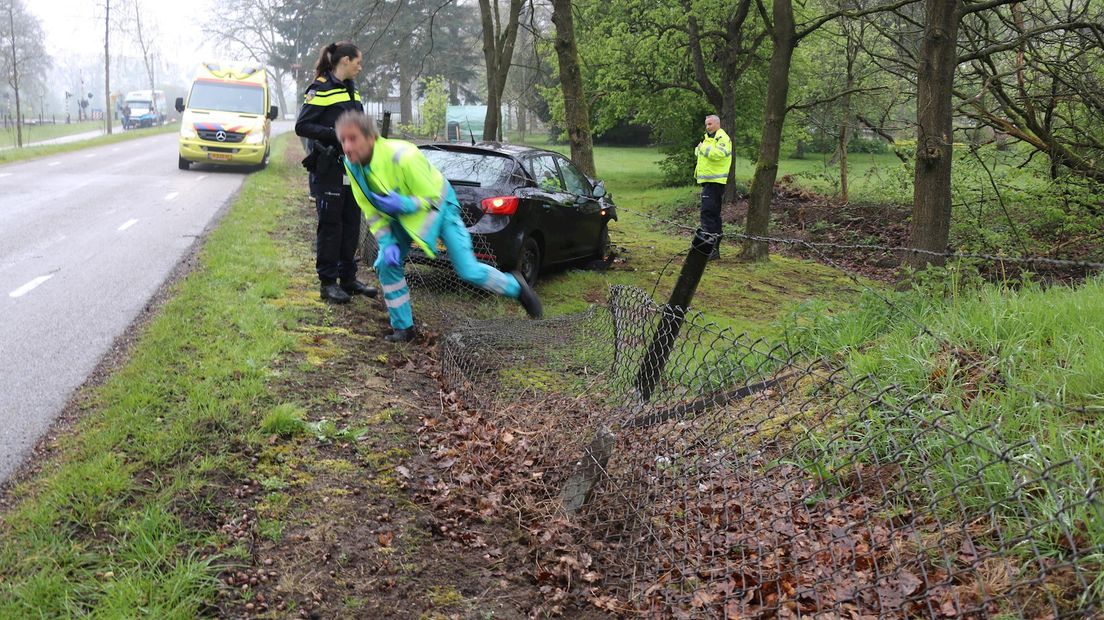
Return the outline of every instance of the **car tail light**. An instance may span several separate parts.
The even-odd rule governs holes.
[[[492,215],[512,215],[516,213],[519,203],[519,199],[515,196],[502,196],[483,199],[481,203],[482,210],[486,213]]]

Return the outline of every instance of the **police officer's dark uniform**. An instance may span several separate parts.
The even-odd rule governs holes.
[[[359,238],[361,213],[344,176],[344,167],[340,160],[342,150],[334,128],[338,117],[347,110],[363,111],[360,95],[352,79],[340,82],[329,72],[311,83],[305,92],[304,103],[299,113],[295,128],[296,135],[307,138],[310,153],[303,163],[310,173],[310,191],[315,199],[318,213],[316,267],[321,284],[321,294],[324,299],[344,303],[354,294],[363,294],[373,298],[377,290],[356,280],[357,267],[355,257]]]

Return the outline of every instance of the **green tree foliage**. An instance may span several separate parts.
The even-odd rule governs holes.
[[[740,3],[729,0],[694,0],[675,3],[656,0],[583,0],[575,3],[580,15],[576,21],[585,82],[595,97],[591,117],[596,135],[626,119],[651,126],[656,140],[669,146],[670,157],[664,164],[665,178],[675,183],[692,183],[694,146],[701,138],[704,114],[720,113],[723,126],[728,126],[737,150],[745,156],[755,148],[762,112],[764,86],[762,25],[752,9],[736,33],[727,31],[725,25],[737,23]],[[716,97],[710,97],[710,87],[720,90],[730,89],[734,99],[732,118],[726,118]],[[690,19],[695,19],[704,75],[697,74]],[[735,80],[724,74],[724,61],[734,59]]]
[[[439,138],[445,127],[447,109],[449,102],[449,96],[446,86],[446,80],[441,76],[435,76],[425,80],[423,84],[424,88],[424,97],[421,109],[422,133],[435,139]]]

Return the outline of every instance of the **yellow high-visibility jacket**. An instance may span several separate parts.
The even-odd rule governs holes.
[[[723,129],[718,129],[712,138],[706,133],[700,146],[696,147],[695,152],[697,159],[695,174],[698,183],[726,183],[732,162],[732,146],[730,138]]]

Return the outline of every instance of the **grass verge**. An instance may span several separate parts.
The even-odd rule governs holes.
[[[10,163],[28,160],[36,158],[81,150],[87,148],[117,143],[145,137],[179,131],[179,124],[172,124],[164,126],[151,128],[138,129],[65,144],[36,146],[17,149],[0,150],[0,164]]]
[[[280,139],[269,170],[250,176],[240,197],[204,245],[198,269],[177,286],[173,296],[146,329],[129,362],[96,391],[81,396],[82,419],[58,441],[38,475],[10,490],[11,509],[0,518],[0,618],[65,617],[93,612],[104,617],[145,616],[163,618],[189,618],[204,615],[206,602],[213,600],[216,583],[213,551],[227,546],[225,535],[194,526],[214,508],[203,501],[212,473],[241,469],[240,443],[255,428],[270,399],[267,387],[273,363],[296,344],[283,326],[296,323],[302,312],[300,305],[272,303],[286,290],[288,279],[285,254],[271,236],[293,206]],[[137,131],[66,148],[120,141],[144,135]]]
[[[104,126],[103,121],[81,121],[68,124],[32,124],[24,125],[22,132],[23,143],[25,144],[93,131],[102,130]],[[9,127],[0,131],[0,147],[10,147],[15,145],[17,135],[14,127]]]

